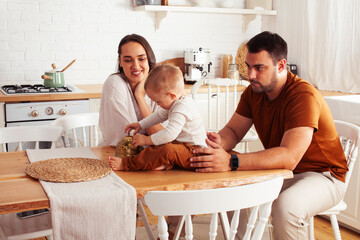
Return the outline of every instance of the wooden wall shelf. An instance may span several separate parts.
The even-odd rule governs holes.
[[[180,6],[171,6],[151,5],[144,5],[140,6],[136,6],[135,9],[137,11],[142,11],[155,12],[155,26],[157,31],[160,26],[161,21],[167,16],[168,12],[174,12],[195,13],[208,13],[231,14],[254,15],[277,15],[277,10],[271,10],[249,9],[245,9],[223,8],[210,8],[202,7]]]

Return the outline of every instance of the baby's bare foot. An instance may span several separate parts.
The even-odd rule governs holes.
[[[124,170],[122,163],[122,159],[117,157],[111,156],[109,156],[108,161],[109,166],[113,169],[111,170]]]
[[[163,166],[160,166],[152,170],[159,170],[157,171],[165,170],[166,169],[166,165],[161,165]]]

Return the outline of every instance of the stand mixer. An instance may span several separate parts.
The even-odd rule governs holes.
[[[188,83],[194,83],[199,80],[206,77],[208,73],[209,71],[210,73],[210,67],[212,64],[210,61],[210,53],[209,49],[204,49],[200,47],[199,49],[188,49],[184,51],[185,74],[185,82]]]

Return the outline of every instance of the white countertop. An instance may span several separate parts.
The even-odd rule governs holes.
[[[342,96],[328,96],[324,97],[324,98],[328,104],[332,113],[334,119],[339,120],[347,121],[355,124],[360,125],[360,95],[346,95]]]

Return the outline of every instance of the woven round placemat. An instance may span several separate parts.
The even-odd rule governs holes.
[[[246,47],[247,42],[245,42],[239,47],[235,61],[235,63],[239,65],[239,72],[243,79],[248,79],[248,75],[247,72],[248,68],[245,62],[245,60],[247,52],[247,45]]]
[[[75,182],[88,181],[98,179],[103,177],[107,175],[111,172],[111,168],[104,162],[100,160],[96,159],[86,158],[56,158],[32,163],[26,166],[25,172],[32,177],[40,180],[52,182],[60,182],[64,183]]]

